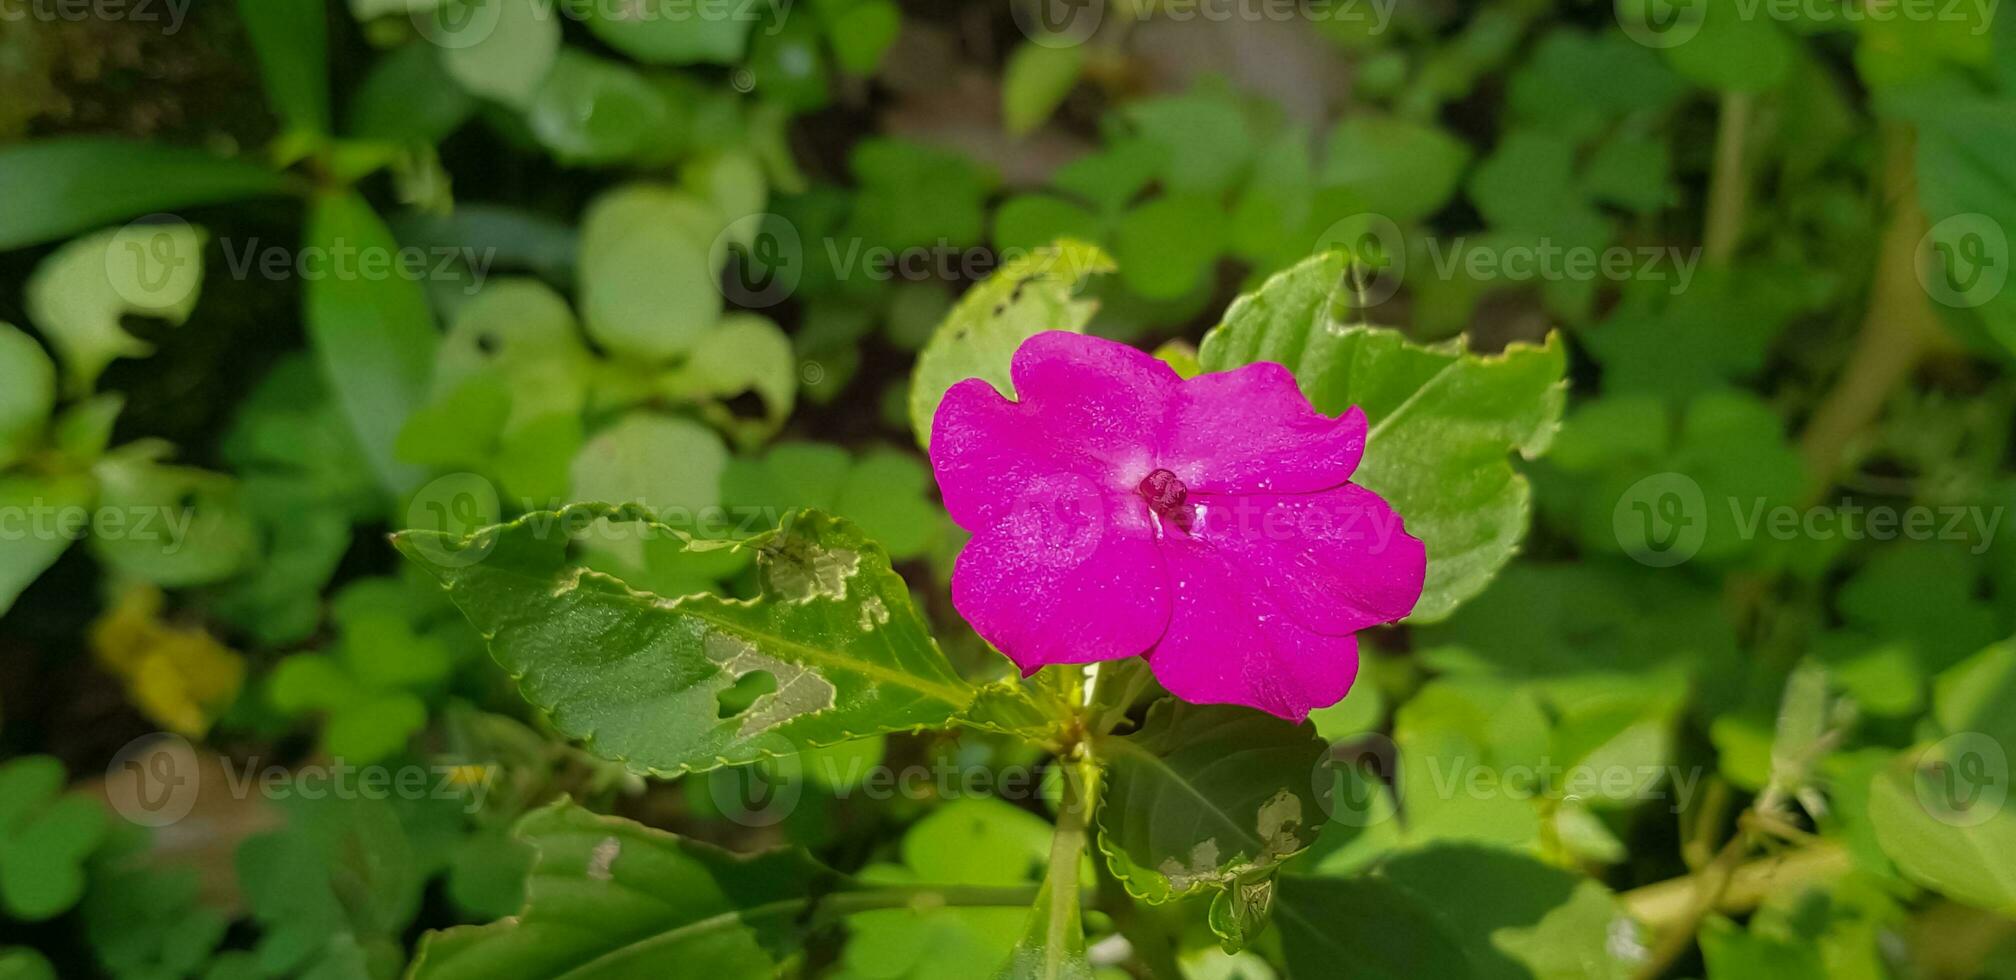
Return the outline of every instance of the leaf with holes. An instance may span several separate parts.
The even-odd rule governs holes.
[[[1136,896],[1156,904],[1201,889],[1221,889],[1259,875],[1308,846],[1327,818],[1314,783],[1326,749],[1312,728],[1239,706],[1196,706],[1166,699],[1152,707],[1142,730],[1125,737],[1101,739],[1095,747],[1109,766],[1109,787],[1099,817],[1101,847],[1115,876]]]
[[[1223,371],[1258,361],[1275,361],[1291,368],[1315,408],[1334,415],[1355,404],[1371,422],[1365,457],[1351,480],[1380,494],[1404,518],[1408,532],[1425,541],[1428,558],[1426,585],[1410,622],[1436,623],[1483,589],[1514,552],[1528,525],[1531,492],[1526,478],[1512,467],[1511,452],[1531,459],[1545,451],[1559,422],[1565,398],[1565,349],[1555,334],[1539,347],[1516,342],[1497,355],[1474,355],[1453,344],[1416,346],[1395,330],[1342,323],[1336,316],[1347,259],[1334,252],[1310,258],[1235,301],[1201,345],[1199,358],[1206,371]]]
[[[754,600],[732,600],[709,594],[672,599],[634,590],[615,577],[585,569],[568,561],[569,542],[599,524],[605,534],[686,541],[689,548],[705,547],[633,506],[581,504],[486,529],[460,541],[439,532],[406,531],[395,538],[399,549],[438,578],[530,701],[550,714],[557,729],[637,771],[665,775],[742,763],[880,733],[946,726],[975,693],[945,660],[883,549],[850,524],[811,510],[787,515],[782,527],[743,543],[756,552],[762,591]]]
[[[1014,351],[1030,336],[1050,329],[1082,332],[1097,304],[1073,297],[1080,284],[1092,274],[1113,271],[1113,261],[1096,247],[1067,239],[1031,252],[1011,262],[963,296],[920,353],[912,379],[909,414],[920,445],[928,446],[933,419],[946,391],[957,382],[974,377],[984,378],[1005,396],[1013,392],[1008,369]]]

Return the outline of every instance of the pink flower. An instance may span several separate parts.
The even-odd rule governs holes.
[[[1163,687],[1188,702],[1245,704],[1294,721],[1345,696],[1357,670],[1355,631],[1407,616],[1420,596],[1426,551],[1379,496],[1348,481],[1365,449],[1367,421],[1356,407],[1333,419],[1313,410],[1287,369],[1269,362],[1183,381],[1166,363],[1125,345],[1062,331],[1030,337],[1015,353],[1011,373],[1019,401],[1006,400],[984,380],[969,379],[950,388],[935,417],[929,453],[948,511],[973,537],[959,556],[952,584],[953,603],[979,633],[1029,674],[1046,664],[1091,662],[1144,654]]]

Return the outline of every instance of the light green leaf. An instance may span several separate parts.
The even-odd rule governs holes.
[[[795,853],[775,851],[744,857],[618,818],[596,815],[564,801],[526,815],[515,834],[535,849],[523,912],[487,926],[463,926],[427,935],[407,975],[416,980],[618,980],[646,976],[703,976],[720,980],[765,980],[777,970],[764,944],[814,903],[826,871]]]
[[[1440,209],[1454,194],[1471,155],[1467,145],[1439,128],[1405,120],[1374,116],[1353,116],[1340,122],[1330,135],[1325,158],[1317,177],[1322,183],[1344,187],[1358,194],[1371,210],[1402,223],[1426,216]]]
[[[92,470],[101,488],[91,536],[91,549],[99,559],[122,574],[165,587],[180,587],[220,581],[245,568],[258,553],[258,535],[243,504],[238,480],[227,475],[188,467],[165,465],[129,446],[100,461]]]
[[[44,242],[143,214],[286,193],[295,186],[289,178],[260,166],[166,145],[95,137],[68,137],[26,143],[0,150],[0,185],[9,189],[10,203],[0,220],[0,251]]]
[[[331,130],[330,121],[327,51],[327,12],[324,0],[292,0],[286,3],[271,3],[264,0],[238,0],[238,14],[257,56],[270,105],[295,129],[326,136]]]
[[[1087,49],[1079,45],[1052,46],[1025,40],[1009,57],[1005,66],[1002,84],[1004,121],[1008,133],[1017,137],[1041,127],[1077,83],[1085,63]]]
[[[1979,733],[2007,749],[2016,749],[2016,713],[2009,709],[2016,701],[2016,642],[2004,642],[1990,647],[1941,673],[1933,682],[1933,715],[1948,734]]]
[[[17,920],[37,923],[67,911],[83,894],[85,883],[83,862],[104,841],[106,813],[98,803],[82,795],[64,795],[65,767],[52,756],[21,756],[0,766],[0,908]]]
[[[553,68],[561,46],[561,26],[557,7],[537,0],[474,0],[494,11],[484,15],[465,13],[459,19],[468,31],[480,31],[482,36],[469,43],[449,32],[441,43],[440,58],[445,71],[468,92],[520,109],[528,107]],[[466,0],[450,0],[455,4],[466,5]],[[458,19],[451,14],[443,20]]]
[[[1048,330],[1082,331],[1097,304],[1073,298],[1080,284],[1092,274],[1113,271],[1113,261],[1095,246],[1065,240],[1012,261],[962,297],[919,355],[911,384],[910,417],[920,446],[928,447],[933,419],[946,391],[961,379],[982,377],[1006,396],[1013,396],[1009,370],[1013,352],[1030,336]]]
[[[703,594],[672,600],[634,591],[613,577],[568,565],[569,532],[604,518],[630,535],[679,536],[636,508],[585,504],[527,517],[480,532],[459,545],[439,533],[407,532],[395,538],[401,550],[439,578],[531,702],[552,715],[555,728],[638,771],[667,775],[743,762],[879,733],[945,725],[971,700],[973,692],[944,659],[882,549],[849,525],[810,511],[790,516],[782,527],[747,543],[756,551],[762,592],[750,602]],[[719,695],[756,673],[775,684],[739,713],[721,718]]]
[[[1872,781],[1868,806],[1878,844],[1906,878],[1949,897],[2003,915],[2016,914],[2016,866],[2008,858],[2016,852],[2016,812],[2008,808],[2009,776],[2007,747],[1961,736],[1903,753]]]
[[[1202,344],[1199,357],[1206,370],[1221,371],[1256,361],[1277,361],[1292,369],[1316,409],[1335,415],[1354,405],[1364,410],[1371,425],[1365,457],[1352,479],[1386,499],[1428,550],[1427,581],[1411,621],[1437,622],[1480,591],[1512,555],[1529,522],[1530,490],[1526,478],[1513,469],[1509,453],[1533,459],[1548,447],[1564,406],[1565,350],[1555,334],[1540,348],[1516,342],[1499,355],[1474,355],[1453,344],[1419,347],[1392,330],[1338,322],[1336,311],[1347,260],[1333,252],[1313,258],[1268,280],[1259,291],[1237,299]]]
[[[25,947],[0,947],[0,980],[59,980],[54,968],[42,954],[33,949]]]
[[[1328,817],[1314,790],[1326,746],[1312,730],[1242,706],[1193,706],[1168,699],[1153,705],[1141,730],[1123,738],[1103,738],[1094,749],[1108,764],[1109,787],[1099,814],[1100,846],[1112,871],[1134,895],[1155,904],[1196,891],[1222,889],[1261,874],[1309,845]]]
[[[591,205],[583,221],[578,268],[583,316],[589,335],[612,351],[659,362],[689,350],[720,317],[723,299],[717,279],[725,253],[717,239],[725,223],[711,203],[684,191],[637,183],[604,195]]]
[[[585,165],[609,164],[648,156],[678,130],[674,109],[663,92],[626,65],[599,59],[565,46],[558,55],[528,107],[526,121],[536,138],[563,163]]]
[[[46,476],[18,474],[0,476],[0,513],[27,515],[26,533],[0,550],[0,613],[4,613],[28,586],[59,558],[72,542],[87,532],[89,509],[97,490],[92,480],[81,476]]]
[[[722,317],[693,347],[685,360],[659,380],[662,393],[679,400],[703,400],[702,413],[716,426],[743,435],[746,441],[759,441],[776,431],[792,411],[798,387],[796,356],[789,339],[769,318],[747,313],[737,313]],[[729,398],[745,392],[756,393],[766,410],[763,419],[741,420],[724,404]]]
[[[10,466],[41,441],[53,409],[56,393],[55,367],[39,343],[12,325],[0,321],[0,470]]]
[[[421,284],[397,275],[371,278],[335,268],[305,285],[305,324],[324,375],[381,485],[396,493],[417,486],[421,472],[395,459],[394,446],[407,417],[424,402],[439,337]],[[394,255],[400,247],[370,206],[354,192],[319,196],[310,212],[304,247],[320,249],[328,256]]]
[[[762,8],[752,3],[683,5],[639,4],[626,5],[598,3],[587,6],[590,16],[585,19],[590,30],[612,47],[640,61],[653,64],[683,65],[700,63],[731,64],[743,59],[753,21],[749,14]]]
[[[179,326],[187,320],[197,303],[204,272],[202,253],[207,234],[178,220],[160,224],[133,224],[70,241],[39,264],[26,287],[28,313],[64,362],[68,386],[73,392],[87,392],[107,365],[117,358],[148,356],[154,348],[124,331],[119,318],[129,314],[158,318]]]
[[[351,95],[345,116],[349,134],[359,139],[433,145],[442,142],[477,110],[477,102],[449,77],[433,45],[415,42],[385,53],[375,62]]]
[[[901,9],[891,0],[841,0],[841,2],[815,4],[836,58],[842,69],[855,75],[869,75],[875,72],[901,30]]]

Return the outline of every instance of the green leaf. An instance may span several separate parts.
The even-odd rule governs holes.
[[[1819,947],[1809,944],[1796,943],[1743,929],[1721,915],[1708,917],[1700,932],[1699,941],[1708,976],[1714,980],[1823,980],[1829,975]]]
[[[1066,239],[1011,262],[964,294],[919,355],[911,382],[910,418],[920,446],[928,447],[933,419],[947,389],[970,376],[983,378],[1008,397],[1013,393],[1009,370],[1013,352],[1032,335],[1048,330],[1083,331],[1097,304],[1073,297],[1081,283],[1092,274],[1113,271],[1113,261],[1097,247]]]
[[[1379,877],[1327,878],[1287,875],[1280,880],[1274,915],[1281,931],[1283,954],[1291,980],[1408,980],[1421,976],[1462,980],[1474,972],[1455,929],[1428,906],[1392,882]]]
[[[1773,16],[1758,16],[1740,0],[1709,0],[1692,15],[1699,18],[1697,34],[1662,51],[1675,70],[1705,85],[1726,91],[1759,92],[1775,87],[1789,75],[1797,49]]]
[[[1647,938],[1603,885],[1519,853],[1486,847],[1443,845],[1398,856],[1381,867],[1382,873],[1448,924],[1471,965],[1470,975],[1481,978],[1572,977],[1628,979],[1644,965]]]
[[[82,896],[86,882],[82,863],[104,841],[106,813],[100,804],[82,795],[64,795],[65,767],[52,756],[21,756],[0,766],[0,907],[15,919],[32,922],[47,920],[69,909]]]
[[[1003,112],[1006,129],[1010,135],[1019,136],[1032,132],[1046,121],[1078,82],[1086,59],[1086,49],[1080,45],[1054,46],[1025,41],[1008,57],[1002,80]]]
[[[534,136],[564,164],[597,165],[648,157],[682,127],[666,94],[630,67],[590,56],[570,47],[563,47],[528,107],[526,121]]]
[[[421,284],[397,275],[374,278],[334,271],[305,284],[305,322],[311,343],[336,399],[382,486],[398,493],[418,484],[421,472],[395,459],[395,444],[407,417],[424,402],[439,338]],[[323,249],[325,255],[392,256],[400,247],[368,204],[354,192],[319,196],[311,210],[303,248]]]
[[[666,6],[591,4],[586,22],[591,32],[614,48],[644,63],[673,65],[706,64],[733,64],[743,58],[752,24],[751,12],[759,8],[752,4],[697,4],[686,6]]]
[[[401,551],[438,577],[530,701],[552,715],[556,729],[639,771],[667,775],[734,764],[873,734],[946,725],[974,694],[944,659],[883,550],[851,526],[811,511],[788,517],[784,526],[747,543],[757,552],[762,594],[747,602],[700,594],[672,600],[637,592],[608,575],[568,566],[569,531],[606,519],[627,535],[681,536],[636,508],[583,504],[484,530],[459,545],[440,533],[406,532],[394,538]],[[717,699],[746,675],[768,673],[776,686],[740,712],[724,718]]]
[[[690,350],[721,315],[723,299],[717,278],[725,254],[718,239],[725,222],[711,203],[682,190],[637,183],[606,194],[591,205],[583,221],[578,268],[582,313],[589,335],[606,348],[648,361],[661,361]]]
[[[871,137],[856,144],[850,153],[849,168],[861,185],[846,229],[861,244],[897,250],[957,247],[980,243],[984,233],[985,199],[997,178],[960,153],[904,139]]]
[[[1042,870],[1050,855],[1052,829],[1042,818],[997,799],[975,797],[950,801],[915,823],[903,837],[900,850],[902,865],[876,864],[861,871],[862,883],[894,888],[917,887],[920,882],[966,887],[1001,887],[1025,883]],[[867,911],[848,920],[851,934],[840,960],[846,975],[909,980],[961,980],[990,975],[1011,964],[1018,936],[1023,934],[1029,918],[1028,908],[936,908],[920,902],[909,908]]]
[[[1921,280],[1934,300],[1944,306],[1976,310],[2005,349],[2016,353],[2016,289],[2008,288],[2009,229],[2016,226],[2016,125],[2011,125],[2003,102],[1983,100],[1970,102],[1941,98],[1911,113],[1919,123],[1917,151],[1918,194],[1932,227],[1920,246]]]
[[[350,97],[346,117],[348,134],[358,139],[434,145],[446,139],[476,112],[478,102],[461,89],[445,70],[434,45],[414,42],[388,52],[376,60]]]
[[[901,30],[901,10],[892,0],[843,0],[837,3],[815,4],[826,31],[836,59],[843,70],[856,75],[870,75],[876,70]]]
[[[1950,734],[1978,733],[2007,749],[2016,749],[2016,712],[2009,711],[2009,706],[2016,703],[2016,642],[2003,642],[1990,647],[1937,675],[1933,687],[1933,713],[1942,728]]]
[[[84,476],[46,476],[23,474],[0,474],[0,513],[27,515],[30,521],[27,534],[0,550],[0,613],[5,613],[24,590],[63,554],[74,540],[86,533],[88,510],[96,496],[95,482]]]
[[[530,813],[520,823],[515,834],[536,849],[522,913],[487,926],[467,926],[431,933],[425,938],[408,974],[414,980],[549,980],[609,980],[654,975],[705,976],[719,980],[764,980],[777,969],[764,943],[813,903],[823,881],[835,876],[790,851],[743,857],[617,818],[595,815],[565,801]]]
[[[2016,867],[2007,858],[2016,851],[2016,813],[2007,806],[2009,786],[2007,746],[1962,736],[1903,753],[1875,777],[1867,804],[1878,844],[1906,878],[1956,900],[2004,915],[2016,914]]]
[[[0,947],[0,980],[59,980],[54,968],[42,954],[33,949],[25,947]]]
[[[1194,706],[1166,699],[1153,706],[1141,730],[1126,737],[1103,739],[1094,747],[1109,767],[1109,787],[1099,814],[1100,846],[1112,871],[1133,895],[1155,904],[1196,891],[1222,889],[1252,878],[1307,847],[1328,817],[1314,790],[1326,746],[1312,730],[1244,707]]]
[[[258,60],[270,104],[293,128],[324,136],[331,131],[330,121],[327,52],[327,12],[324,0],[300,0],[278,4],[255,0],[238,0],[238,12]]]
[[[0,322],[0,470],[8,467],[23,457],[42,440],[53,409],[56,393],[55,367],[39,343],[10,324]]]
[[[159,318],[179,327],[196,307],[204,274],[202,253],[207,234],[185,223],[173,221],[161,224],[133,224],[70,241],[40,263],[26,286],[28,314],[48,339],[64,364],[68,387],[74,392],[89,391],[106,366],[117,358],[149,356],[155,348],[124,331],[120,319],[127,314]]]
[[[286,193],[295,187],[287,177],[256,165],[171,146],[98,137],[67,137],[26,143],[0,150],[0,185],[8,188],[12,199],[0,221],[0,251],[45,242],[144,214]]]
[[[1475,355],[1453,344],[1418,347],[1393,330],[1339,323],[1335,311],[1347,259],[1335,253],[1313,257],[1235,301],[1201,345],[1200,359],[1206,370],[1220,371],[1266,359],[1289,366],[1317,410],[1336,415],[1354,404],[1365,412],[1371,426],[1366,455],[1352,480],[1382,495],[1405,521],[1406,530],[1427,544],[1427,581],[1411,621],[1437,622],[1480,591],[1515,551],[1527,524],[1531,489],[1507,458],[1512,451],[1530,459],[1546,450],[1564,407],[1565,350],[1554,334],[1540,348],[1516,342],[1497,355]]]
[[[1370,209],[1400,223],[1424,217],[1440,209],[1454,195],[1471,154],[1467,145],[1439,128],[1405,120],[1373,116],[1352,116],[1340,122],[1330,135],[1323,165],[1317,175],[1322,183],[1348,188],[1368,203]]]
[[[439,59],[447,74],[469,93],[521,109],[529,107],[555,65],[561,46],[561,24],[557,7],[534,0],[475,0],[493,11],[490,15],[465,14],[466,31],[480,31],[481,36],[468,43],[450,33],[441,43]],[[462,5],[466,0],[449,0]]]
[[[1226,244],[1226,217],[1215,196],[1207,194],[1172,194],[1151,199],[1128,210],[1119,219],[1113,234],[1114,250],[1122,281],[1141,298],[1152,300],[1175,300],[1186,296],[1208,280],[1213,263]]]
[[[1141,101],[1128,106],[1123,113],[1142,139],[1162,150],[1162,180],[1170,192],[1219,192],[1231,186],[1247,163],[1255,143],[1243,108],[1233,94],[1225,91],[1200,88],[1187,93]]]
[[[180,587],[222,581],[246,567],[258,552],[258,535],[244,507],[238,481],[228,475],[187,467],[165,465],[129,446],[99,462],[93,471],[101,487],[90,544],[97,558],[121,574],[166,587]]]
[[[902,561],[923,555],[943,526],[929,467],[914,455],[890,449],[874,449],[856,458],[840,447],[825,444],[785,443],[773,447],[761,458],[739,458],[731,462],[722,477],[722,498],[738,524],[760,512],[765,528],[791,509],[810,508],[828,512],[859,525],[864,533],[885,547],[893,560]]]
[[[702,412],[713,425],[741,436],[744,442],[757,442],[775,433],[792,411],[798,389],[797,362],[790,340],[772,320],[755,314],[737,313],[724,316],[696,342],[685,360],[659,380],[660,391],[674,399],[703,401]],[[754,392],[764,407],[763,418],[740,419],[725,403],[735,395]]]

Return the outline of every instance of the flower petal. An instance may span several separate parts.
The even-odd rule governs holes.
[[[1027,491],[1033,480],[1047,474],[1080,473],[1109,491],[1131,491],[1154,467],[1156,441],[1181,381],[1165,363],[1125,345],[1059,330],[1031,336],[1016,352],[1010,369],[1019,400],[1004,399],[985,379],[966,379],[950,388],[935,414],[929,455],[948,510],[955,523],[975,533],[993,526]]]
[[[929,457],[947,510],[956,524],[974,533],[986,530],[1020,506],[1022,498],[1044,477],[1075,472],[1091,477],[1086,459],[1076,451],[1067,434],[1057,431],[1047,416],[1030,405],[1007,400],[982,378],[963,380],[948,390],[934,418]]]
[[[1304,493],[1336,487],[1349,479],[1363,453],[1367,431],[1366,418],[1356,406],[1334,419],[1312,408],[1287,368],[1272,362],[1257,362],[1228,372],[1200,375],[1185,382],[1163,443],[1161,459],[1194,492],[1257,492]]]
[[[1160,684],[1181,700],[1199,704],[1230,703],[1250,706],[1299,724],[1313,709],[1337,703],[1348,692],[1357,672],[1357,644],[1353,635],[1324,635],[1305,629],[1293,618],[1283,614],[1269,594],[1257,586],[1253,576],[1230,561],[1226,555],[1196,540],[1172,536],[1164,540],[1162,549],[1175,598],[1168,629],[1147,659]]]
[[[1142,654],[1164,633],[1171,610],[1164,563],[1148,528],[1146,506],[1137,498],[1114,497],[1100,492],[1089,479],[1073,473],[1041,477],[1018,506],[967,544],[957,559],[951,589],[954,605],[976,631],[1028,673],[1046,664],[1091,662]]]
[[[1293,495],[1198,495],[1191,498],[1197,509],[1191,533],[1268,591],[1276,605],[1309,630],[1337,636],[1406,617],[1419,599],[1425,578],[1426,559],[1424,543],[1405,532],[1402,520],[1377,494],[1353,483],[1327,491]]]
[[[1155,451],[1184,383],[1168,364],[1131,346],[1095,337],[1059,331],[1036,334],[1019,347],[1012,361],[1011,373],[1020,403],[1037,406],[1054,433],[1071,440],[1077,451],[1094,460],[1113,488],[1130,491],[1154,468]]]

